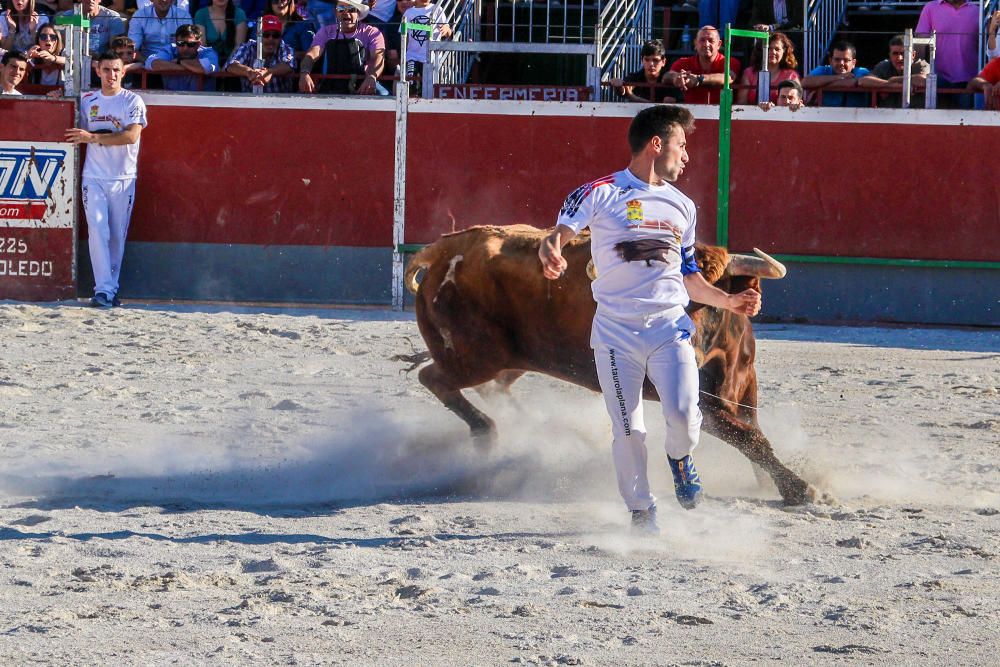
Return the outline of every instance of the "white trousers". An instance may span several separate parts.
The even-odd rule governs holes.
[[[102,292],[113,298],[117,293],[126,237],[134,202],[136,179],[106,180],[84,178],[82,184],[83,204],[87,220],[89,251],[95,282],[95,294]]]
[[[620,492],[629,510],[646,510],[656,502],[650,491],[647,474],[646,430],[643,413],[642,389],[645,378],[649,378],[659,394],[666,425],[665,452],[675,460],[691,453],[698,443],[702,418],[698,403],[699,379],[696,359],[691,340],[695,326],[680,306],[652,318],[619,320],[598,314],[593,321],[591,341],[600,383],[613,430],[612,453]]]

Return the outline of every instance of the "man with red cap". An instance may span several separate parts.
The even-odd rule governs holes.
[[[288,76],[294,72],[294,50],[282,40],[282,24],[278,16],[266,15],[261,18],[258,35],[263,44],[263,62],[260,67],[256,66],[257,40],[253,38],[239,46],[232,54],[226,66],[226,72],[242,76],[241,84],[243,92],[251,92],[254,85],[262,85],[266,93],[291,93],[294,89],[293,81]]]

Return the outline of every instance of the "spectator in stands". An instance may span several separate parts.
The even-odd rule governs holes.
[[[698,0],[697,5],[699,12],[699,24],[703,26],[724,26],[728,23],[735,27],[739,24],[737,19],[744,0]]]
[[[219,62],[226,62],[234,49],[246,41],[248,32],[247,17],[243,10],[235,5],[234,0],[212,0],[211,4],[197,11],[193,22],[202,27],[204,36],[204,43],[215,51]]]
[[[186,14],[189,18],[193,16],[194,11],[191,9],[189,0],[176,0],[174,4],[179,9]],[[135,0],[136,11],[152,6],[154,0]],[[133,0],[127,0],[130,2]]]
[[[16,88],[24,78],[27,70],[27,59],[24,54],[16,50],[11,50],[4,54],[0,62],[2,69],[0,69],[0,95],[23,95]]]
[[[904,78],[904,64],[906,59],[904,35],[896,35],[889,41],[889,58],[878,63],[868,74],[859,80],[859,87],[866,89],[876,89],[901,86]],[[911,81],[911,91],[923,90],[926,84],[926,78],[930,71],[929,63],[916,57],[916,51],[910,53]],[[902,108],[902,94],[893,92],[879,95],[879,107]],[[923,94],[911,96],[911,107],[925,107],[925,102]]]
[[[246,16],[248,23],[255,20],[266,13],[267,0],[236,0],[236,3]],[[190,12],[193,17],[200,9],[211,6],[213,0],[191,0]],[[140,2],[149,2],[149,0],[140,0]],[[186,3],[186,0],[181,1]]]
[[[414,0],[413,5],[403,13],[402,18],[403,22],[420,26],[427,26],[432,28],[432,32],[428,33],[417,30],[408,32],[406,47],[407,56],[406,71],[407,79],[414,83],[410,85],[415,88],[416,84],[415,78],[423,74],[424,65],[427,61],[429,50],[427,46],[429,41],[438,41],[449,38],[452,33],[445,14],[439,5],[432,3],[428,0]]]
[[[394,74],[399,63],[401,45],[401,39],[400,26],[403,12],[413,5],[413,0],[402,0],[398,2],[394,0],[363,0],[369,7],[369,13],[363,20],[363,22],[376,28],[382,33],[385,40],[385,70]]]
[[[293,49],[296,63],[300,60],[311,45],[318,27],[312,20],[305,19],[298,11],[296,0],[268,0],[268,15],[277,16],[282,24],[282,41]]]
[[[151,0],[151,4],[140,8],[134,13],[129,22],[128,34],[139,53],[138,58],[143,59],[170,46],[177,29],[183,25],[191,23],[190,14],[184,9],[177,6],[173,0]]]
[[[801,31],[803,24],[803,3],[792,0],[752,0],[749,4],[749,16],[740,23],[752,25],[755,30],[770,32],[779,32]]]
[[[82,14],[90,20],[89,37],[89,53],[94,57],[108,49],[112,37],[126,32],[125,22],[119,13],[101,6],[100,0],[82,0]],[[73,13],[72,9],[61,14],[70,17]]]
[[[869,106],[869,95],[857,92],[846,92],[857,90],[859,78],[870,74],[868,69],[856,66],[856,49],[850,42],[840,41],[833,45],[828,56],[829,64],[814,68],[802,81],[803,88],[810,91],[822,90],[821,107],[862,107]]]
[[[202,45],[203,32],[201,26],[188,24],[178,28],[175,34],[175,43],[147,58],[144,68],[163,75],[163,85],[166,90],[183,91],[214,90],[214,81],[205,79],[204,75],[218,71],[218,56],[214,49]]]
[[[936,30],[936,46],[935,69],[938,76],[937,83],[938,90],[952,88],[965,88],[978,70],[979,38],[980,30],[978,5],[962,0],[931,0],[922,9],[915,31],[919,35],[928,36]],[[937,108],[971,108],[972,101],[971,95],[949,95],[938,93]]]
[[[142,88],[142,81],[143,59],[139,58],[135,44],[131,38],[126,35],[119,35],[111,39],[110,48],[123,62],[123,73],[121,87],[129,90]]]
[[[986,54],[988,59],[1000,57],[1000,45],[998,45],[998,30],[1000,30],[1000,8],[992,13],[987,29],[987,37]]]
[[[767,111],[776,106],[781,107],[786,107],[793,112],[799,110],[804,104],[804,92],[800,82],[797,80],[788,79],[779,83],[777,91],[777,102],[775,103],[769,100],[758,104],[762,110]]]
[[[985,99],[985,105],[986,109],[1000,110],[1000,56],[990,60],[979,74],[971,80],[968,86],[970,90],[981,92]]]
[[[261,67],[256,67],[257,41],[253,39],[238,47],[227,64],[226,71],[243,77],[241,83],[243,92],[251,92],[255,85],[262,85],[265,93],[293,93],[293,82],[287,77],[294,72],[294,50],[282,40],[282,25],[278,16],[266,15],[260,19],[260,34],[263,41],[263,62]]]
[[[35,11],[35,0],[7,0],[8,10],[0,14],[0,48],[7,50],[17,50],[26,53],[35,43],[35,37],[38,29],[49,21],[49,17]]]
[[[44,24],[37,30],[35,43],[26,53],[32,68],[30,79],[32,83],[42,85],[60,85],[63,80],[63,70],[66,60],[63,54],[64,45],[60,34],[52,24]]]
[[[770,102],[777,102],[778,96],[777,84],[787,80],[796,80],[800,78],[796,70],[798,62],[795,56],[795,47],[785,33],[777,32],[770,36],[768,45],[767,60],[767,68],[770,74]],[[740,84],[748,87],[737,90],[735,97],[737,104],[757,104],[757,88],[762,57],[761,49],[758,45],[752,54],[750,66],[745,69],[740,79]]]
[[[644,103],[654,102],[661,103],[683,101],[683,94],[679,89],[669,83],[669,71],[666,65],[667,61],[663,42],[657,39],[645,42],[640,51],[642,69],[629,73],[622,79],[615,79],[610,82],[616,88],[618,93],[630,101]],[[643,86],[635,86],[630,84],[646,84]]]
[[[359,22],[369,8],[358,0],[339,0],[337,7],[338,23],[321,28],[302,60],[300,67],[299,90],[305,93],[316,93],[316,84],[312,77],[314,63],[323,57],[325,73],[352,74],[351,79],[338,80],[329,88],[330,92],[368,95],[373,94],[388,95],[388,91],[376,81],[383,69],[385,44],[383,35],[375,27]]]
[[[683,91],[685,104],[719,104],[720,91],[725,82],[725,63],[727,59],[720,51],[721,41],[718,29],[710,25],[705,25],[697,32],[695,44],[695,55],[678,59],[670,68],[670,83]],[[729,57],[731,81],[737,81],[741,67],[737,59]]]

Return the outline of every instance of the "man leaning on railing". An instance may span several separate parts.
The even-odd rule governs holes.
[[[227,64],[226,71],[241,77],[241,88],[243,92],[251,92],[254,85],[261,85],[266,93],[293,93],[293,84],[288,76],[294,72],[294,50],[282,40],[282,24],[278,16],[268,15],[261,18],[258,38],[262,38],[263,50],[263,67],[255,67],[257,47],[257,39],[252,39],[237,47]]]

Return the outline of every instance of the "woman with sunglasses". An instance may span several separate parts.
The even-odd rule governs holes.
[[[9,0],[9,9],[0,16],[0,48],[7,50],[15,50],[26,52],[35,44],[35,35],[40,27],[49,22],[48,16],[38,14],[35,10],[35,0]]]
[[[268,0],[265,14],[278,17],[282,25],[282,41],[293,49],[296,62],[298,62],[311,45],[318,27],[312,20],[304,18],[298,11],[296,0]],[[252,38],[256,39],[256,26]],[[262,22],[258,21],[258,26]]]
[[[35,44],[26,53],[32,66],[31,79],[32,83],[43,85],[58,85],[62,83],[66,58],[62,55],[64,47],[62,37],[53,25],[45,24],[37,30]]]
[[[211,4],[197,11],[194,18],[194,23],[203,27],[205,38],[204,44],[214,49],[218,55],[220,63],[226,62],[233,51],[246,41],[248,32],[247,17],[243,10],[235,5],[233,0],[212,0]]]

